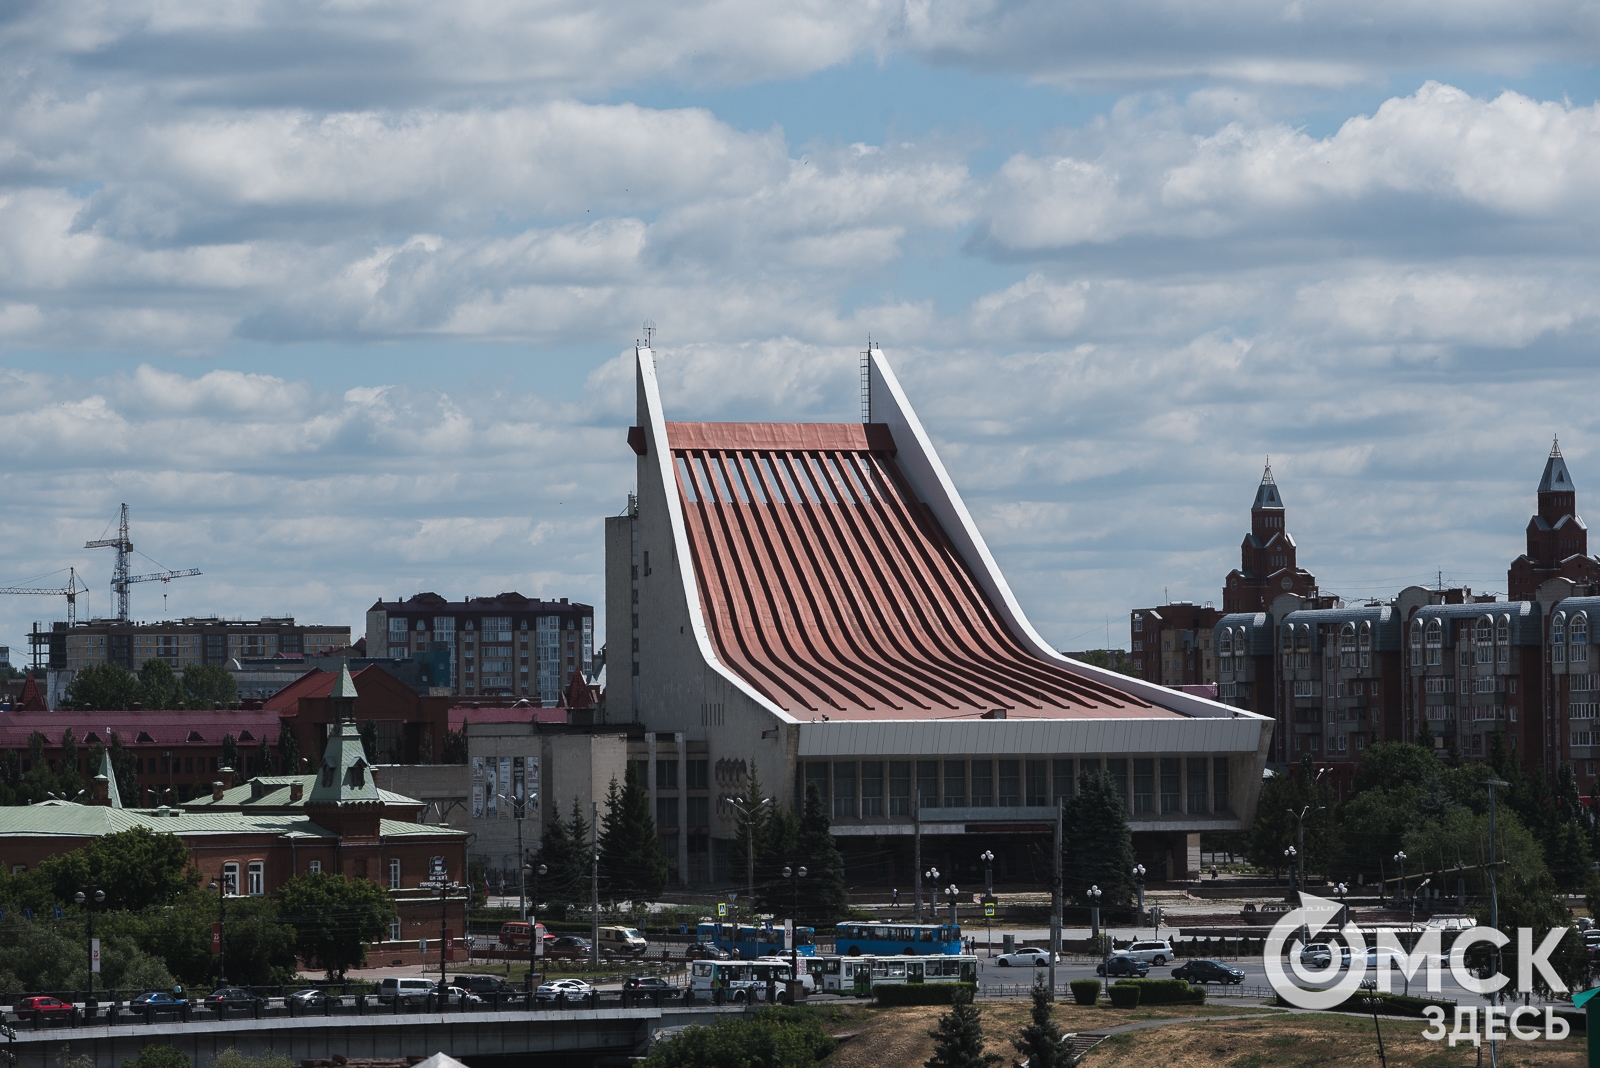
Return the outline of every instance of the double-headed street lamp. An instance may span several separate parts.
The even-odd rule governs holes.
[[[753,926],[755,914],[754,883],[754,852],[753,839],[756,815],[763,807],[774,804],[774,799],[770,797],[753,801],[749,801],[742,797],[727,798],[727,804],[744,818],[746,829],[747,881],[748,906],[751,912]],[[737,920],[735,916],[735,934],[737,935]]]
[[[791,881],[792,895],[792,915],[790,936],[792,963],[791,979],[796,981],[800,980],[798,964],[798,941],[799,937],[798,892],[799,880],[807,876],[808,870],[804,865],[793,867],[786,865],[782,870],[782,877]]]
[[[978,858],[984,863],[986,892],[985,896],[986,940],[989,957],[993,957],[992,938],[992,915],[994,904],[992,869],[992,865],[994,858],[992,851],[986,850]]]
[[[1295,859],[1298,854],[1296,848],[1292,845],[1284,850],[1283,855],[1289,872],[1291,883],[1291,891],[1298,889],[1296,881],[1297,869],[1296,871]]]
[[[950,923],[953,928],[958,928],[958,912],[957,914],[959,888],[953,883],[946,887],[946,892],[948,896],[951,910],[951,916]]]
[[[1137,892],[1138,908],[1141,918],[1145,910],[1145,883],[1146,867],[1137,863],[1131,871],[1137,883]]]
[[[939,890],[937,882],[942,876],[937,867],[930,867],[924,873],[924,879],[931,884],[931,904],[934,923],[937,924],[937,897]]]
[[[97,970],[98,945],[94,936],[94,905],[101,904],[105,901],[105,893],[91,884],[76,893],[74,899],[77,904],[86,909],[88,929],[89,951],[88,987],[89,994],[88,1004],[92,1009],[96,1004],[94,997],[94,975]]]
[[[522,825],[526,814],[526,806],[530,803],[537,807],[538,793],[528,794],[526,801],[523,797],[514,795],[510,797],[504,794],[496,794],[500,800],[511,806],[516,823],[517,843],[517,857],[524,857]],[[522,921],[526,922],[528,918],[527,899],[525,881],[519,872],[519,916]]]

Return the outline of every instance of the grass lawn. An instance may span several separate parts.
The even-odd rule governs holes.
[[[938,1018],[946,1009],[939,1007],[876,1008],[866,1004],[840,1003],[836,1006],[814,1003],[814,1010],[823,1016],[831,1033],[856,1032],[825,1062],[826,1068],[918,1068],[932,1055],[933,1043],[927,1033],[937,1025]],[[1143,1008],[1127,1011],[1101,1007],[1081,1007],[1069,1002],[1056,1004],[1054,1018],[1063,1031],[1086,1031],[1146,1020],[1171,1019],[1225,1015],[1268,1013],[1272,1010],[1221,1006],[1180,1006]],[[1027,1001],[979,1001],[990,1052],[1002,1054],[1007,1065],[1015,1062],[1010,1041],[1028,1021],[1030,1007]]]

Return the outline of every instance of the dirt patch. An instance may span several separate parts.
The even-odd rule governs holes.
[[[1261,1019],[1177,1024],[1111,1036],[1089,1055],[1085,1068],[1147,1068],[1154,1064],[1171,1064],[1194,1068],[1367,1068],[1379,1062],[1372,1019],[1325,1016],[1287,1015]],[[1426,1021],[1384,1021],[1383,1038],[1389,1068],[1450,1068],[1478,1064],[1478,1051],[1468,1045],[1451,1048],[1444,1042],[1428,1042],[1420,1037]],[[1500,1045],[1501,1068],[1579,1068],[1587,1062],[1583,1037],[1575,1035],[1561,1042],[1510,1042]],[[1481,1063],[1487,1066],[1490,1057],[1485,1047]]]

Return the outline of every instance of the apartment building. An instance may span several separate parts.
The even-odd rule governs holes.
[[[574,602],[536,600],[511,592],[452,603],[436,593],[423,593],[395,602],[376,601],[366,614],[368,657],[406,659],[429,651],[448,655],[448,677],[453,695],[525,698],[544,707],[554,707],[575,672],[591,677],[594,665],[593,606]]]
[[[188,617],[178,620],[150,623],[96,619],[70,626],[64,622],[54,623],[48,635],[48,666],[51,671],[73,671],[92,664],[113,663],[134,671],[148,659],[164,659],[177,672],[190,665],[225,665],[229,660],[285,654],[322,655],[351,645],[351,629],[347,626],[298,624],[293,617],[231,620],[214,617]]]
[[[1214,647],[1214,628],[1223,615],[1208,603],[1201,606],[1185,601],[1144,609],[1135,609],[1130,616],[1131,649],[1130,658],[1140,677],[1157,685],[1170,686],[1209,684],[1219,680]]]

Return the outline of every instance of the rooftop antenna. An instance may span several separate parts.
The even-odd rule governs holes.
[[[652,319],[646,319],[643,324],[643,329],[645,337],[645,347],[648,349],[653,349],[653,335],[656,330],[656,325]]]

